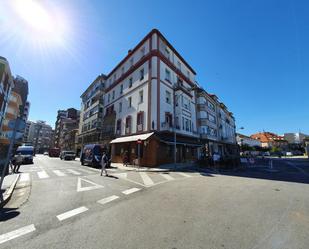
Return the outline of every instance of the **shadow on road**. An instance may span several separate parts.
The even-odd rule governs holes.
[[[309,166],[309,162],[304,160],[297,159],[293,159],[289,158],[290,159],[272,159],[272,166],[270,168],[269,159],[264,161],[258,160],[256,165],[255,165],[234,171],[226,171],[224,170],[220,171],[220,174],[225,175],[237,176],[240,177],[255,178],[267,180],[280,181],[300,183],[309,184],[309,172],[308,174]]]
[[[16,212],[17,208],[7,208],[3,207],[5,208],[0,209],[0,222],[6,221],[13,218],[17,217],[20,213],[21,212],[17,211]]]

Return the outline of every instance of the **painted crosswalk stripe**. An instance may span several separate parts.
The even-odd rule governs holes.
[[[171,175],[164,173],[159,174],[167,180],[174,180],[174,177],[170,176]]]
[[[88,174],[92,174],[94,172],[89,170],[88,170],[80,168],[79,169],[79,170],[84,172]]]
[[[49,178],[49,175],[45,172],[47,171],[39,171],[41,172],[37,172],[38,177],[42,179],[47,178]]]
[[[78,208],[77,208],[64,213],[59,215],[57,215],[58,220],[61,221],[67,219],[84,212],[88,210],[89,209],[83,206]]]
[[[103,205],[110,202],[115,200],[119,198],[119,196],[115,195],[113,195],[102,199],[98,201],[97,202]]]
[[[73,174],[76,175],[81,175],[81,173],[76,171],[72,169],[67,169],[68,172]]]
[[[59,170],[53,170],[54,173],[58,176],[66,176],[66,174]]]
[[[20,176],[20,180],[18,181],[22,182],[25,182],[30,181],[30,174],[28,173],[22,173]]]
[[[33,225],[26,226],[13,231],[9,232],[5,234],[0,235],[0,244],[4,243],[5,242],[21,236],[27,234],[36,230],[34,225],[32,224]]]
[[[176,173],[185,177],[191,177],[191,175],[181,172],[178,172]]]
[[[140,175],[143,181],[146,186],[150,186],[154,184],[154,183],[150,177],[149,177],[147,173],[143,172],[140,172]]]
[[[131,194],[140,190],[139,188],[130,188],[132,189],[128,189],[124,191],[121,192],[126,195],[127,195]]]

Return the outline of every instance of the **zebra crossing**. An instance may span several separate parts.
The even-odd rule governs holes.
[[[191,173],[175,172],[167,172],[163,173],[157,172],[140,172],[136,172],[117,173],[112,175],[116,176],[121,179],[131,182],[135,183],[144,187],[149,187],[166,182],[187,178],[195,176],[196,175]]]
[[[162,183],[180,179],[188,178],[194,176],[195,174],[191,172],[165,172],[131,171],[126,171],[119,169],[113,168],[108,170],[109,174],[124,180],[134,183],[143,187],[150,187]],[[86,176],[98,174],[100,173],[100,169],[93,168],[87,167],[75,167],[73,168],[48,168],[50,169],[38,168],[35,172],[31,169],[22,173],[20,178],[20,182],[26,182],[31,180],[41,180],[55,178],[61,178],[77,176]]]

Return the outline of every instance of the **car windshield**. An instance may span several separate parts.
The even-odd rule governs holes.
[[[75,154],[75,152],[71,151],[67,151],[63,152],[63,154]]]
[[[17,156],[20,152],[21,154],[22,155],[33,155],[33,151],[31,150],[24,150],[20,151],[17,151],[16,154]]]

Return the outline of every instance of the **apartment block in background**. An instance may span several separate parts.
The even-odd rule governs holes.
[[[227,107],[221,102],[219,100],[217,96],[213,94],[210,94],[203,89],[199,87],[196,88],[197,102],[197,109],[198,131],[200,135],[203,146],[200,152],[202,158],[211,156],[213,153],[217,153],[224,157],[225,156],[234,156],[238,154],[238,147],[236,143],[235,120],[232,113],[228,111]]]
[[[77,153],[81,150],[85,144],[104,144],[104,138],[103,133],[110,129],[112,134],[114,133],[114,121],[109,127],[108,120],[105,120],[105,124],[103,128],[104,93],[104,90],[106,75],[101,74],[94,80],[81,96],[82,101],[78,133],[77,138]]]
[[[59,110],[57,114],[57,117],[55,125],[54,145],[54,147],[62,149],[61,146],[63,146],[63,141],[64,133],[68,131],[67,129],[72,124],[70,123],[75,123],[73,128],[71,129],[76,129],[76,123],[78,129],[78,124],[80,116],[80,111],[75,109],[76,108],[70,108],[66,110]]]

